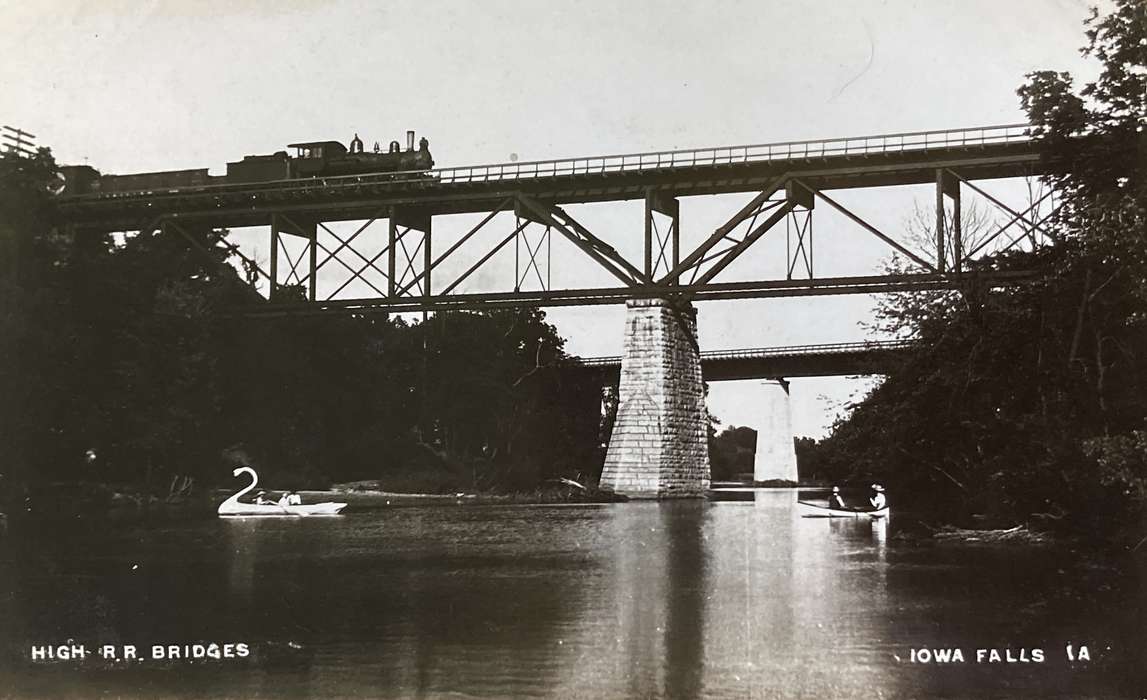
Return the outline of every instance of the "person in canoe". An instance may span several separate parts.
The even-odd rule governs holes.
[[[840,494],[840,488],[837,486],[832,486],[832,494],[829,501],[829,507],[844,510],[848,509],[844,503]]]
[[[870,503],[874,510],[880,510],[886,506],[886,499],[884,495],[884,488],[879,484],[872,484],[873,495],[870,498]]]

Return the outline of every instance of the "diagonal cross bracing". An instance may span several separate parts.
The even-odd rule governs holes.
[[[513,198],[505,198],[477,224],[473,227],[447,250],[431,262],[428,269],[422,271],[412,280],[400,289],[398,294],[402,295],[409,291],[411,287],[425,276],[431,272],[494,219],[497,214],[505,210],[513,202]]]
[[[420,281],[422,277],[416,276],[415,263],[414,262],[426,241],[426,236],[421,236],[412,254],[408,249],[405,242],[405,235],[412,229],[406,228],[402,236],[398,237],[397,240],[406,260],[402,272],[397,276],[396,285],[401,285],[405,282],[408,275],[416,278],[407,287],[417,284],[421,285]]]
[[[357,279],[366,280],[360,276],[368,269],[374,268],[383,278],[389,280],[387,273],[376,267],[375,263],[381,258],[389,252],[391,246],[389,244],[371,258],[361,267],[357,271],[354,275],[346,280],[328,296],[328,300],[332,300],[344,289]]]
[[[751,217],[756,216],[773,196],[783,188],[789,176],[784,174],[774,180],[731,218],[691,252],[669,273],[658,280],[658,284],[666,284],[672,280],[679,279],[682,273],[700,264],[706,253],[723,240],[727,240],[730,233],[740,224]]]
[[[1002,225],[990,235],[978,244],[968,255],[972,256],[981,251],[1019,221],[1027,221],[1026,215],[1039,209],[1040,205],[1054,194],[1049,191],[1034,202],[1024,211],[1023,215],[1017,214],[1006,223]],[[1031,229],[1049,235],[1040,227],[1058,212],[1062,205],[1058,205],[1052,208],[1051,212],[1030,225]],[[1008,247],[1009,248],[1023,237],[1016,238]]]
[[[696,278],[695,284],[704,285],[711,281],[718,274],[735,260],[754,243],[777,224],[784,219],[795,206],[793,202],[785,200],[760,224],[755,228],[750,230],[740,242],[725,253],[703,274]]]
[[[813,188],[797,179],[796,182],[806,189],[812,192],[818,197],[881,240],[922,267],[930,271],[936,271],[936,267],[931,263],[920,257],[855,214],[818,189]]]
[[[347,248],[365,262],[367,259],[363,254],[356,249],[350,246],[357,237],[368,229],[371,225],[377,221],[377,214],[365,222],[350,236],[344,240],[332,230],[322,222],[318,222],[318,226],[320,227],[341,244],[332,251],[328,251],[328,255],[321,261],[316,264],[316,271],[320,269],[333,259],[337,262],[342,262],[337,257],[338,253]]]
[[[290,250],[284,246],[280,248],[287,260],[289,267],[287,278],[283,281],[290,285],[292,277],[297,284],[302,284],[304,280],[298,271],[298,266],[303,262],[303,256],[307,254],[308,250],[307,248],[302,249],[296,259],[292,256]]]
[[[518,200],[539,222],[556,229],[576,246],[596,261],[604,268],[628,286],[637,286],[651,281],[644,274],[617,252],[614,248],[595,236],[559,207],[543,204],[526,195],[519,195]]]
[[[529,224],[528,219],[519,223],[517,227],[499,243],[489,251],[479,260],[444,289],[441,295],[447,295],[456,288],[466,279],[483,265],[512,240]]]
[[[812,218],[812,210],[806,210],[804,221],[797,220],[798,213],[794,209],[786,220],[786,255],[788,262],[786,273],[786,279],[792,279],[798,260],[798,254],[805,265],[805,269],[809,279],[813,279]],[[796,232],[796,243],[795,250],[791,250],[792,230]]]
[[[550,238],[551,228],[547,226],[538,239],[536,245],[531,245],[528,234],[528,226],[521,229],[521,233],[515,243],[515,280],[514,291],[520,291],[531,270],[535,273],[540,289],[545,290],[549,288],[548,282],[550,270],[549,264],[550,258],[548,245]],[[547,248],[545,261],[548,266],[545,280],[540,271],[539,257],[544,244]],[[526,250],[527,258],[524,269],[520,269],[520,249],[523,244]]]
[[[360,281],[367,285],[376,293],[380,295],[385,295],[385,293],[371,282],[371,281],[361,274],[367,268],[357,271],[344,261],[332,255],[327,259],[333,259],[349,271],[352,275],[351,279]],[[330,254],[330,250],[324,245],[316,240],[316,245],[326,253]],[[367,260],[367,267],[374,267],[371,261]],[[373,268],[381,274],[381,271],[376,268]]]

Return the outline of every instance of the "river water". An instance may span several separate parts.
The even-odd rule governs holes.
[[[217,519],[161,525],[77,526],[38,541],[33,534],[0,540],[0,641],[4,650],[0,690],[13,697],[730,697],[1141,697],[1135,670],[1143,667],[1142,592],[1133,572],[1084,566],[1078,553],[1063,547],[1011,548],[924,546],[898,536],[897,518],[885,523],[795,518],[793,490],[728,491],[707,501],[568,506],[454,506],[408,507],[319,519]],[[247,643],[249,656],[229,659],[151,660],[150,645]],[[85,660],[32,661],[32,645],[85,645]],[[101,660],[95,650],[102,645],[138,645],[143,661]],[[965,662],[924,662],[919,649],[960,649]],[[1089,660],[1068,661],[1067,644],[1088,646]]]

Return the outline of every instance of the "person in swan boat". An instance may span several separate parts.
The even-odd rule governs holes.
[[[870,498],[870,502],[874,510],[879,510],[885,507],[886,503],[886,499],[884,495],[884,488],[879,484],[872,484],[873,495]]]
[[[294,491],[283,492],[283,493],[278,501],[278,505],[284,507],[292,505],[302,505],[301,497]]]
[[[275,504],[275,502],[266,497],[266,491],[260,490],[256,495],[255,504],[260,505],[271,505]]]
[[[301,496],[295,491],[291,491],[288,495],[288,505],[301,505],[302,503]]]
[[[840,494],[840,488],[837,486],[832,486],[832,494],[829,501],[829,505],[831,508],[842,509],[846,509],[847,507],[844,503]]]

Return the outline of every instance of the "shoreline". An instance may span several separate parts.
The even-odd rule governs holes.
[[[173,522],[216,517],[217,505],[235,492],[229,489],[216,488],[171,500],[132,492],[129,488],[106,489],[103,498],[91,500],[72,497],[60,498],[50,502],[34,501],[26,512],[0,512],[0,536],[18,529],[26,523],[59,521],[80,522],[86,521],[143,522]],[[394,507],[512,505],[535,506],[580,505],[602,505],[630,501],[626,497],[590,488],[584,489],[566,484],[551,484],[528,491],[505,493],[460,492],[443,494],[398,492],[340,484],[334,488],[298,490],[305,503],[346,502],[348,507],[344,514],[375,511]],[[902,525],[894,537],[904,543],[968,546],[1028,547],[1075,541],[1080,537],[1028,522],[1008,522],[978,523],[962,522],[926,521],[921,513],[902,511]],[[822,484],[800,484],[784,486],[758,486],[742,482],[716,482],[701,500],[713,502],[733,502],[744,499],[720,499],[719,495],[762,491],[825,490]],[[1117,551],[1131,548],[1118,538],[1100,538],[1107,547]],[[266,489],[274,498],[284,490]]]

